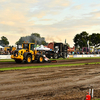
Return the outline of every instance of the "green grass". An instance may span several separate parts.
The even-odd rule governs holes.
[[[0,68],[0,71],[13,70],[25,69],[36,68],[41,68],[54,67],[58,67],[67,66],[65,67],[70,66],[77,66],[82,65],[95,64],[100,64],[100,62],[91,62],[93,63],[88,63],[74,64],[66,64],[52,65],[47,65],[43,66],[45,65],[37,66],[30,66],[18,67],[14,67],[4,68]]]
[[[12,59],[0,59],[0,62],[14,62],[14,60]]]
[[[52,65],[38,66],[32,66],[20,67],[16,67],[4,68],[0,68],[0,71],[11,70],[25,69],[34,68],[42,68],[51,67],[55,67],[68,66],[73,66],[80,65],[93,64],[100,64],[100,62],[91,62],[93,63],[88,63],[74,64],[66,64],[56,65]],[[89,57],[87,58],[68,58],[70,59],[67,58],[63,60],[70,60],[73,59],[71,60],[78,59],[100,59],[100,57],[90,57],[92,58]],[[14,60],[12,59],[0,59],[0,62],[14,62]],[[64,58],[58,58],[60,59],[55,59],[56,60],[60,60]],[[54,60],[54,59],[50,59],[53,60]]]
[[[100,98],[96,99],[93,100],[100,100]]]
[[[80,57],[76,58],[70,58],[62,59],[64,58],[55,59],[56,60],[68,60],[81,59],[100,59],[100,57]],[[54,59],[50,59],[53,60],[54,60]]]
[[[64,58],[54,59],[49,59],[52,60],[69,60],[82,59],[100,59],[100,57],[85,57],[83,58],[70,58],[62,59]],[[12,59],[0,59],[0,62],[14,62],[14,60]]]

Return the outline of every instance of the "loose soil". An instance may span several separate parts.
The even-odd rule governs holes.
[[[60,60],[56,62],[58,63],[37,63],[27,64],[21,63],[23,64],[17,64],[14,62],[6,62],[0,63],[0,68],[8,67],[31,66],[36,65],[34,66],[43,65],[65,64],[78,63],[86,63],[85,65],[77,66],[72,66],[68,67],[62,66],[64,67],[43,68],[26,69],[22,70],[6,71],[4,71],[0,72],[0,100],[86,100],[85,98],[90,88],[93,88],[94,90],[94,98],[100,98],[100,64],[89,65],[88,63],[91,62],[100,62],[100,59],[82,59],[78,60]]]

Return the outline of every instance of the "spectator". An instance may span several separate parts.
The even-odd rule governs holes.
[[[72,53],[74,56],[74,51]]]
[[[9,49],[7,53],[9,56],[10,54]]]
[[[76,53],[79,54],[79,52]]]

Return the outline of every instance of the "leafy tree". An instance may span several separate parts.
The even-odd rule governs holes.
[[[41,45],[41,44],[45,45],[46,43],[45,38],[40,36],[40,34],[36,33],[32,33],[31,36],[22,37],[15,43],[21,45],[24,41],[27,42],[27,41],[33,43],[35,43]]]
[[[68,48],[69,47],[70,49],[70,46],[67,42],[66,44]]]
[[[46,45],[46,41],[42,41],[41,43],[42,45]]]
[[[9,45],[9,43],[8,39],[4,36],[2,36],[1,39],[1,43],[4,45]]]
[[[40,34],[36,33],[32,33],[31,35],[35,35],[35,36],[40,38]]]
[[[35,39],[32,37],[30,37],[31,42],[34,43],[35,43]]]
[[[81,32],[83,33],[77,34],[76,35],[73,40],[75,44],[75,47],[81,47],[79,48],[86,47],[87,47],[87,42],[89,38],[88,33],[85,31]]]
[[[100,46],[100,34],[99,33],[95,34],[97,33],[92,33],[92,35],[89,35],[89,39],[91,46],[97,47]]]

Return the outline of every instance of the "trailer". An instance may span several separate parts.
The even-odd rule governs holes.
[[[45,53],[46,57],[51,58],[52,56],[53,59],[57,59],[61,57],[63,58],[67,58],[67,47],[68,49],[67,44],[59,43],[52,42],[50,43],[49,43],[47,47],[51,49],[47,51],[45,51]]]

